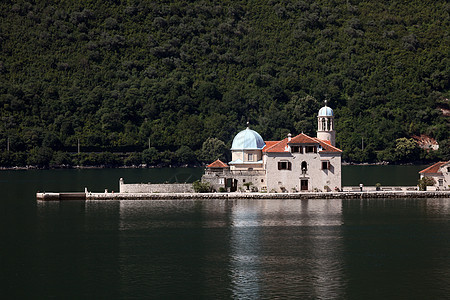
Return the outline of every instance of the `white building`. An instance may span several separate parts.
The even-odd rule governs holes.
[[[428,177],[433,178],[435,182],[434,187],[437,189],[449,189],[450,187],[450,161],[445,162],[441,161],[419,172],[421,180],[424,177]]]
[[[322,191],[341,190],[341,159],[342,151],[335,147],[334,115],[333,110],[325,105],[319,112],[317,117],[318,121],[317,137],[310,137],[302,133],[294,137],[289,134],[286,138],[280,141],[266,141],[255,131],[248,128],[238,133],[235,137],[232,144],[232,161],[226,164],[218,160],[208,166],[202,180],[209,182],[216,191],[225,190],[229,191],[246,190],[277,192]]]

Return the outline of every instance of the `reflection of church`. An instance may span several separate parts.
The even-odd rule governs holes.
[[[326,105],[319,110],[317,137],[311,137],[302,133],[293,137],[289,134],[286,138],[280,141],[264,141],[257,132],[248,128],[238,133],[235,137],[232,144],[232,161],[227,164],[218,160],[208,166],[202,180],[210,183],[213,189],[230,191],[245,190],[276,192],[319,191],[341,190],[341,150],[335,147],[334,111]]]

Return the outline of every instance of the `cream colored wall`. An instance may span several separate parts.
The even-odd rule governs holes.
[[[243,151],[241,150],[237,151],[232,151],[232,161],[238,160],[239,159],[244,160],[243,157]]]
[[[245,170],[245,171],[249,169],[249,168],[253,168],[253,170],[263,170],[263,165],[262,163],[256,164],[258,163],[250,164],[252,163],[247,163],[245,164],[231,164],[230,166],[230,170]]]
[[[245,161],[250,161],[249,158],[249,154],[252,154],[253,156],[253,160],[251,161],[258,161],[262,159],[262,151],[260,150],[246,150],[244,151]]]
[[[273,190],[278,192],[282,191],[281,187],[283,187],[289,192],[295,191],[300,191],[300,179],[308,179],[308,190],[312,191],[315,189],[323,191],[326,184],[332,191],[336,187],[342,189],[341,180],[341,155],[332,154],[308,153],[299,154],[286,152],[286,153],[267,154],[266,161],[266,172],[267,189],[269,192]],[[291,170],[278,170],[278,161],[289,161],[292,165]],[[331,166],[330,170],[321,170],[321,161],[328,160]],[[308,168],[306,174],[302,174],[301,165],[304,160],[307,164]]]
[[[232,161],[234,161],[238,159],[240,159],[243,161],[249,161],[248,156],[249,158],[249,154],[252,154],[253,156],[253,161],[257,161],[262,159],[262,151],[260,150],[243,150],[245,151],[239,150],[234,150],[236,151],[232,151]]]

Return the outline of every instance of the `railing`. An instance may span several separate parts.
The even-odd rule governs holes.
[[[363,186],[362,189],[363,192],[372,191],[411,191],[418,190],[418,186],[381,186],[377,188],[376,186]],[[361,191],[361,187],[359,186],[344,186],[342,191]]]
[[[233,170],[213,171],[207,171],[209,170],[205,171],[205,175],[216,175],[220,174],[234,176],[263,176],[267,173],[266,172],[265,170],[250,170],[252,171],[246,170]]]

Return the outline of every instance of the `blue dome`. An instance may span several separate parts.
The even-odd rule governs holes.
[[[240,132],[234,137],[231,150],[260,150],[264,148],[265,144],[265,143],[260,135],[255,131],[248,128]]]
[[[323,116],[334,116],[333,110],[329,107],[325,106],[323,107],[319,110],[318,116],[320,117]]]

